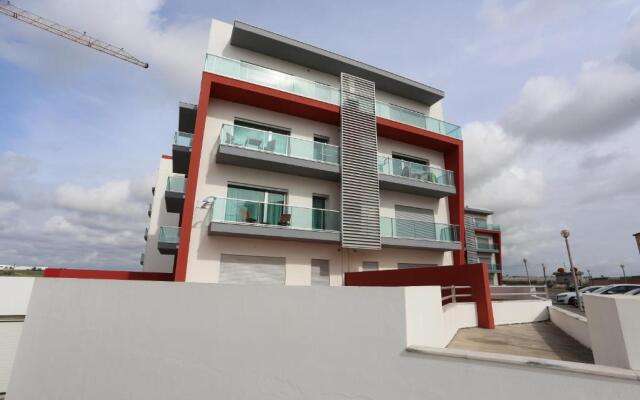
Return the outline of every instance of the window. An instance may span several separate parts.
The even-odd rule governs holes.
[[[311,286],[330,286],[330,275],[329,260],[315,259],[311,259]]]
[[[362,264],[361,270],[362,272],[369,271],[376,271],[379,269],[379,265],[377,261],[364,261]]]
[[[255,223],[273,225],[289,225],[290,215],[287,211],[286,206],[287,194],[283,192],[267,189],[239,186],[240,185],[228,185],[227,200],[225,211],[225,221]]]

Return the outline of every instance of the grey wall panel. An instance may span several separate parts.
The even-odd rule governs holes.
[[[380,249],[379,192],[377,161],[377,134],[375,110],[375,83],[344,73],[341,77],[341,175],[342,199],[342,246],[347,248]]]

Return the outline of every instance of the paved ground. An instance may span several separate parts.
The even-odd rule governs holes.
[[[540,323],[521,324],[497,326],[494,330],[475,328],[460,329],[448,347],[450,348],[507,354],[586,363],[593,363],[593,356],[591,350],[585,347],[567,335],[550,322],[538,322]]]

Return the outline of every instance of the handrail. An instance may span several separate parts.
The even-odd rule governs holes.
[[[390,156],[378,154],[377,158],[378,164],[378,169],[379,173],[388,175],[405,177],[425,182],[429,182],[441,185],[454,186],[454,172],[450,170],[400,159],[396,159]]]
[[[395,218],[387,217],[380,217],[380,225],[381,237],[387,237],[424,240],[430,240],[448,242],[460,242],[459,225],[442,223],[429,222]]]
[[[449,286],[441,286],[441,291],[449,290],[452,294],[445,296],[440,296],[443,303],[448,300],[451,300],[451,304],[455,304],[458,298],[472,297],[472,293],[457,293],[457,290],[461,290],[472,289],[472,286],[460,286],[453,285]]]
[[[460,126],[428,116],[423,113],[401,106],[380,101],[376,101],[376,115],[380,117],[392,120],[448,136],[458,139],[462,139],[461,129]]]

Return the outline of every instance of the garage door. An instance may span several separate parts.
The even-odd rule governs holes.
[[[278,257],[247,256],[245,255],[229,255],[223,254],[221,257],[221,269],[219,282],[229,284],[250,284],[285,285],[285,271],[286,259]]]
[[[395,207],[397,237],[401,237],[423,239],[436,239],[435,234],[434,215],[433,210],[397,205]]]

